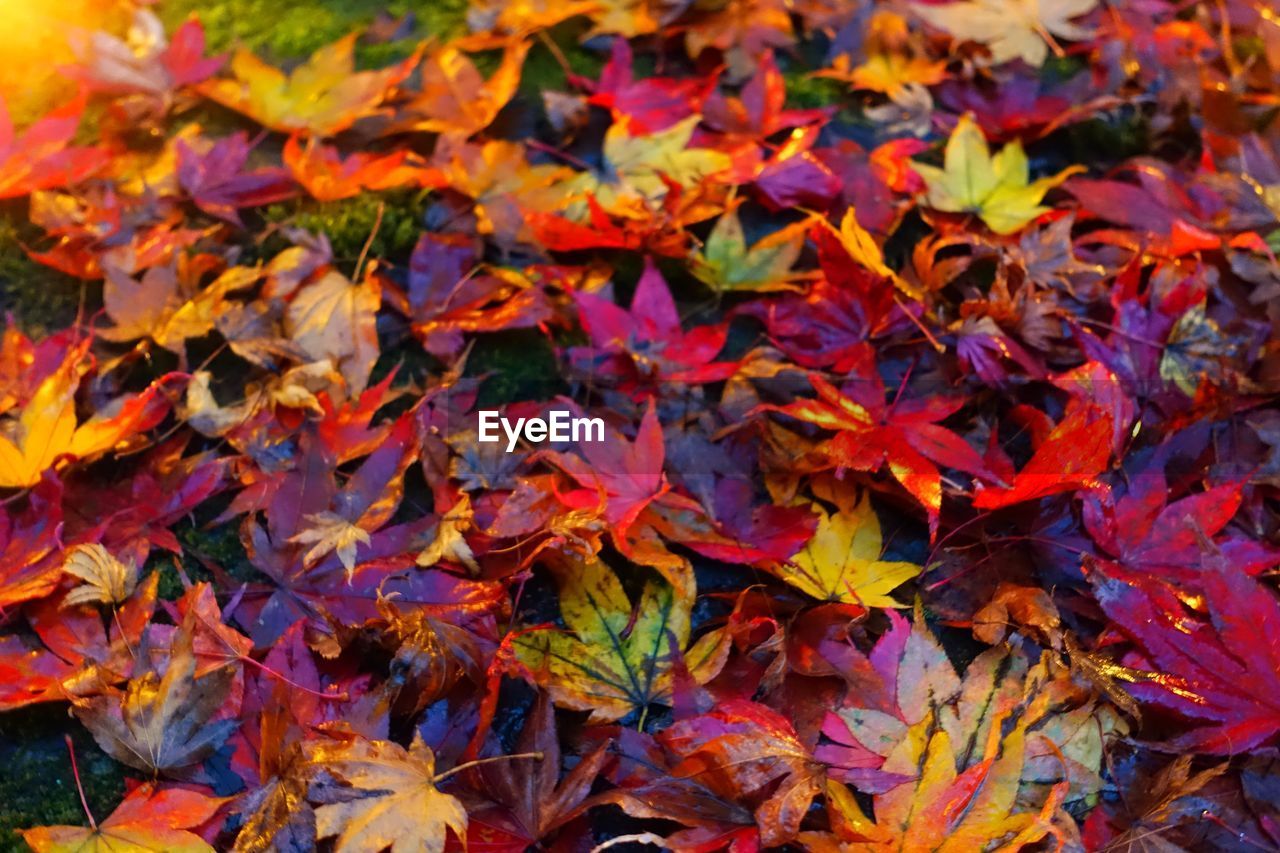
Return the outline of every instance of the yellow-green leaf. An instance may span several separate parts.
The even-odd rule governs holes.
[[[650,134],[634,134],[629,117],[621,116],[607,131],[603,146],[605,168],[599,172],[582,172],[562,185],[563,192],[576,200],[568,212],[575,217],[586,215],[585,195],[593,194],[605,210],[634,214],[636,206],[661,200],[669,190],[668,180],[688,189],[710,176],[729,168],[731,159],[725,154],[716,150],[688,147],[701,116],[694,115],[663,130]]]
[[[798,276],[791,270],[803,248],[809,220],[804,220],[784,227],[765,236],[749,248],[736,209],[732,209],[723,214],[708,237],[701,254],[693,257],[692,272],[697,278],[718,291],[764,291],[789,289]]]
[[[913,167],[928,185],[924,201],[931,207],[944,212],[975,213],[996,233],[1009,234],[1017,231],[1050,209],[1039,204],[1048,190],[1060,184],[1070,176],[1084,170],[1079,166],[1072,166],[1052,176],[1030,182],[1028,161],[1020,141],[1014,140],[993,156],[982,132],[969,114],[964,114],[946,144],[943,168],[913,161]]]
[[[561,615],[569,631],[549,628],[531,631],[515,639],[516,657],[532,677],[547,688],[558,706],[591,712],[590,723],[616,721],[634,710],[669,702],[676,656],[681,654],[689,671],[699,683],[710,679],[723,663],[723,638],[720,632],[712,632],[686,651],[690,630],[691,600],[682,597],[666,582],[656,579],[646,582],[635,610],[618,578],[605,563],[595,559],[588,562],[568,562],[558,567]]]

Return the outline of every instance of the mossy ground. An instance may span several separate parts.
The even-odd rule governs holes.
[[[0,853],[14,853],[28,849],[16,830],[38,825],[83,825],[87,823],[76,787],[64,735],[71,734],[86,800],[96,819],[101,819],[111,812],[124,794],[126,771],[101,751],[86,730],[72,719],[63,705],[42,705],[0,715],[0,811]]]

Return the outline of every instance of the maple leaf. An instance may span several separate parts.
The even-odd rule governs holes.
[[[500,140],[489,140],[481,144],[469,143],[455,135],[446,134],[437,141],[433,161],[446,175],[450,188],[475,200],[476,230],[481,234],[491,234],[505,242],[513,243],[527,233],[529,215],[558,209],[565,202],[560,182],[573,173],[567,167],[549,163],[531,165],[521,144]]]
[[[937,423],[957,411],[964,402],[956,397],[885,404],[883,386],[872,366],[872,377],[856,383],[855,397],[847,396],[817,374],[810,374],[809,381],[818,394],[816,400],[804,400],[785,405],[763,407],[836,432],[824,449],[836,467],[862,471],[876,471],[883,465],[927,511],[932,535],[936,532],[941,504],[941,476],[936,466],[940,464],[980,476],[989,476],[985,463],[977,453],[958,436]]]
[[[773,791],[753,809],[762,846],[773,847],[793,840],[814,797],[822,791],[825,773],[801,742],[787,719],[768,707],[736,698],[722,703],[713,712],[674,723],[657,736],[660,742],[680,759],[669,771],[674,778],[693,777],[703,779],[713,791],[730,799],[745,800],[773,787]]]
[[[1104,745],[1112,733],[1124,732],[1124,724],[1109,706],[1099,704],[1047,655],[1030,666],[1023,656],[1006,648],[993,648],[976,657],[960,676],[917,609],[913,626],[890,610],[891,627],[866,657],[857,649],[841,648],[840,672],[851,684],[842,703],[826,716],[821,728],[828,741],[818,747],[815,757],[831,766],[831,775],[869,793],[897,800],[910,794],[912,786],[902,784],[916,778],[919,759],[933,729],[947,733],[950,744],[963,745],[951,760],[955,772],[976,773],[989,756],[981,751],[1006,734],[1001,727],[1016,721],[1021,731],[1017,764],[991,780],[1002,786],[1012,785],[1020,803],[1043,802],[1061,781],[1075,799],[1096,794],[1103,784],[1099,775]]]
[[[391,89],[407,78],[418,64],[420,52],[398,64],[378,71],[354,71],[354,47],[359,33],[353,33],[315,51],[309,59],[287,75],[242,48],[233,55],[229,67],[234,79],[214,79],[200,84],[197,89],[202,95],[244,115],[271,129],[292,134],[297,133],[330,136],[348,128],[360,119],[373,114]]]
[[[1108,466],[1111,456],[1113,423],[1096,407],[1073,398],[1061,420],[1038,442],[1031,458],[1008,486],[1003,488],[983,488],[974,497],[973,504],[976,508],[992,510],[1089,486]]]
[[[244,171],[251,149],[246,132],[238,132],[212,143],[197,137],[177,141],[176,175],[181,186],[203,212],[238,226],[242,226],[238,211],[240,207],[263,206],[295,196],[296,188],[289,174],[283,169],[272,167]]]
[[[64,600],[64,606],[74,606],[87,603],[120,604],[130,597],[137,584],[138,578],[138,568],[131,560],[126,564],[117,559],[99,544],[78,545],[69,552],[62,571],[82,580],[84,584],[69,593]]]
[[[228,800],[181,788],[159,788],[153,783],[144,783],[130,791],[111,814],[94,827],[46,826],[23,830],[23,839],[37,853],[119,853],[123,851],[134,853],[212,853],[214,849],[192,830],[210,821]]]
[[[21,135],[16,135],[5,99],[0,96],[0,199],[26,196],[36,191],[81,182],[107,164],[106,154],[95,148],[70,146],[86,104],[86,96],[82,93],[73,100],[49,113],[29,126]]]
[[[82,347],[78,345],[67,354],[66,361],[39,384],[12,425],[9,435],[0,434],[0,487],[30,487],[39,482],[44,471],[54,465],[60,457],[67,455],[84,460],[103,454],[158,423],[167,412],[168,402],[163,393],[171,377],[162,377],[140,394],[116,401],[115,405],[99,412],[92,418],[77,425],[74,397],[85,365],[81,364]]]
[[[625,115],[632,133],[641,134],[664,130],[696,114],[714,85],[714,81],[653,76],[635,79],[633,52],[630,43],[624,39],[615,39],[611,49],[609,62],[602,68],[598,81],[583,80],[577,82],[591,93],[587,103],[610,110],[616,122]]]
[[[1201,303],[1192,307],[1180,316],[1170,332],[1165,344],[1159,367],[1159,377],[1171,382],[1189,397],[1194,397],[1202,382],[1225,382],[1231,374],[1231,362],[1237,359],[1245,342],[1224,334],[1218,322],[1206,315],[1206,306]]]
[[[815,506],[819,514],[818,528],[808,543],[787,562],[780,564],[776,571],[788,583],[819,600],[861,605],[865,607],[901,607],[889,594],[896,588],[922,571],[920,565],[901,561],[885,561],[881,559],[882,544],[880,524],[871,505],[870,496],[865,494],[856,504],[844,499],[838,511],[830,515]]]
[[[166,37],[163,24],[150,9],[136,8],[125,39],[103,29],[85,33],[73,30],[68,41],[79,64],[64,68],[67,75],[79,80],[95,91],[114,93],[139,93],[159,97],[171,95],[175,89],[201,82],[219,70],[225,61],[223,56],[205,58],[205,32],[199,21],[193,18],[186,21],[175,30],[172,39]]]
[[[1189,721],[1191,728],[1166,740],[1167,749],[1233,756],[1272,742],[1280,728],[1280,666],[1275,645],[1268,641],[1280,630],[1280,604],[1271,591],[1219,556],[1209,560],[1197,579],[1207,617],[1188,610],[1184,592],[1156,578],[1112,566],[1100,566],[1089,576],[1099,603],[1106,614],[1143,652],[1123,660],[1130,668],[1127,689],[1138,701],[1158,705]],[[1132,669],[1157,671],[1144,673]]]
[[[786,81],[771,52],[767,52],[759,61],[757,71],[743,87],[738,97],[731,97],[717,91],[708,96],[703,110],[705,123],[724,133],[743,136],[762,141],[783,130],[820,123],[829,117],[830,109],[789,110],[785,108],[787,98]]]
[[[290,302],[284,318],[284,331],[307,355],[316,360],[329,359],[341,372],[350,394],[359,394],[366,388],[370,372],[379,354],[376,327],[376,313],[381,303],[381,290],[376,279],[369,276],[362,284],[355,284],[332,268],[314,281],[302,287]]]
[[[344,742],[315,742],[308,746],[309,758],[342,784],[323,787],[313,785],[309,797],[316,805],[315,814],[318,838],[336,837],[334,849],[338,853],[368,853],[389,848],[393,853],[442,853],[450,829],[459,838],[466,838],[467,813],[459,799],[438,790],[434,754],[417,733],[409,749],[389,741],[352,738]]]
[[[807,219],[783,227],[766,235],[748,248],[736,207],[728,211],[718,220],[708,237],[701,253],[693,256],[691,270],[696,277],[719,292],[746,291],[766,291],[792,288],[801,276],[792,270],[803,248],[809,224]]]
[[[1280,562],[1280,554],[1263,543],[1223,533],[1243,503],[1243,485],[1237,482],[1228,482],[1172,501],[1165,474],[1156,467],[1129,477],[1127,490],[1121,497],[1111,488],[1100,485],[1083,495],[1082,512],[1085,528],[1098,546],[1127,569],[1146,571],[1166,579],[1194,583],[1206,554],[1206,543],[1229,556],[1237,570],[1256,575]]]
[[[489,820],[485,814],[472,814],[472,828],[482,821],[510,828],[529,845],[535,844],[585,810],[585,801],[597,776],[610,757],[606,749],[608,743],[600,743],[560,778],[561,750],[555,723],[554,705],[544,693],[540,693],[527,717],[514,751],[521,754],[541,754],[541,759],[534,761],[507,761],[484,765],[482,771],[486,792],[510,814]]]
[[[630,117],[624,115],[614,122],[606,133],[603,150],[605,165],[600,172],[583,172],[560,184],[561,191],[569,198],[593,195],[606,211],[624,214],[638,207],[642,209],[666,196],[673,184],[685,189],[693,188],[709,177],[728,168],[731,159],[720,151],[689,146],[701,116],[693,115],[663,130],[647,134],[637,131]],[[572,217],[582,219],[588,209],[583,200],[569,211]]]
[[[503,35],[525,33],[542,29],[549,29],[571,18],[592,12],[602,5],[594,0],[472,0],[467,7],[467,22],[470,29],[477,33],[495,32]]]
[[[229,695],[238,669],[231,666],[221,666],[197,679],[194,645],[196,620],[194,610],[175,634],[167,665],[162,676],[152,672],[131,679],[122,697],[103,696],[92,698],[74,711],[105,752],[126,765],[149,772],[161,772],[178,777],[189,775],[193,766],[214,752],[239,724],[237,719],[212,720]]]
[[[1078,41],[1088,39],[1092,33],[1071,21],[1095,9],[1099,0],[972,0],[938,5],[914,4],[912,8],[920,18],[959,39],[981,43],[990,48],[992,61],[997,64],[1020,58],[1033,67],[1040,67],[1047,57],[1050,45],[1059,50],[1052,37]]]
[[[836,829],[833,839],[806,833],[800,836],[810,850],[867,853],[874,851],[929,850],[949,853],[985,849],[999,842],[1002,849],[1019,850],[1059,831],[1053,821],[1066,796],[1067,783],[1056,784],[1039,811],[1025,811],[1017,804],[1017,778],[1026,750],[1025,723],[1020,723],[1003,739],[996,728],[987,739],[982,761],[960,773],[956,768],[957,750],[965,747],[955,742],[945,729],[931,733],[921,724],[894,767],[919,774],[910,781],[874,798],[875,823],[866,817],[850,792],[831,783],[827,789]]]
[[[337,513],[326,511],[306,516],[308,527],[292,537],[287,541],[312,546],[304,556],[304,562],[314,563],[321,557],[331,552],[336,554],[349,576],[354,569],[358,544],[371,544],[370,533]]]
[[[574,298],[579,310],[579,321],[590,338],[592,346],[571,348],[568,355],[576,367],[585,375],[613,374],[637,398],[651,382],[702,383],[726,379],[737,370],[736,363],[715,361],[726,342],[728,329],[724,324],[698,326],[685,333],[667,283],[651,257],[647,259],[633,296],[630,311],[625,311],[608,299],[593,293],[575,291]]]
[[[556,568],[560,584],[560,612],[571,634],[555,628],[532,629],[514,638],[516,658],[527,676],[545,686],[559,706],[591,712],[591,722],[611,722],[653,704],[670,703],[677,656],[683,656],[684,665],[696,680],[704,682],[715,675],[723,661],[717,653],[722,644],[718,631],[707,635],[686,650],[690,632],[690,601],[663,581],[649,580],[634,607],[613,570],[596,557],[584,563],[566,561]]]
[[[125,679],[134,666],[137,649],[143,633],[154,614],[159,576],[153,572],[138,586],[130,597],[112,610],[110,624],[105,624],[100,609],[87,605],[66,606],[66,594],[55,589],[51,595],[27,603],[23,614],[40,643],[21,636],[0,636],[0,671],[5,675],[4,688],[0,690],[0,709],[7,710],[41,702],[64,701],[70,696],[94,695]]]
[[[471,235],[452,233],[423,233],[409,258],[409,276],[400,308],[413,324],[413,330],[430,353],[446,359],[455,357],[465,347],[465,333],[533,327],[550,318],[551,312],[543,290],[523,276],[501,272],[479,272],[481,262],[476,241]],[[388,299],[396,299],[402,291],[388,288]]]
[[[463,534],[474,527],[474,513],[469,495],[463,492],[454,504],[440,517],[434,539],[417,557],[416,562],[419,566],[432,566],[444,561],[451,561],[465,566],[475,574],[479,574],[480,569],[471,546],[467,542]]]
[[[852,87],[877,91],[893,96],[912,84],[930,86],[942,82],[946,76],[946,61],[931,61],[919,45],[913,43],[909,37],[906,21],[901,16],[889,11],[876,11],[871,18],[864,48],[866,60],[854,68],[848,53],[840,53],[834,60],[832,67],[815,72],[814,76],[844,81]]]
[[[982,131],[967,112],[957,124],[946,144],[943,169],[912,160],[912,166],[926,182],[925,202],[931,207],[946,212],[976,213],[996,234],[1012,234],[1050,209],[1039,204],[1044,194],[1084,168],[1073,165],[1052,176],[1030,181],[1028,160],[1019,140],[1008,143],[993,157]]]
[[[594,26],[583,36],[584,39],[604,34],[614,34],[628,39],[656,32],[661,25],[679,16],[689,0],[597,0],[588,14]]]
[[[697,59],[705,50],[714,49],[720,51],[727,66],[729,75],[734,80],[744,79],[755,71],[760,60],[777,48],[790,47],[794,40],[794,31],[788,5],[782,0],[728,0],[717,4],[691,20],[684,29],[686,51],[691,58]]]
[[[140,278],[135,278],[112,266],[107,268],[103,291],[103,306],[116,325],[99,332],[102,338],[114,341],[128,341],[146,337],[185,360],[187,340],[209,334],[218,324],[219,320],[230,307],[227,297],[254,285],[262,276],[258,269],[232,266],[202,288],[199,281],[208,270],[208,257],[190,257],[182,255],[170,263],[148,268]]]
[[[336,148],[319,143],[313,138],[303,147],[296,136],[286,142],[283,152],[283,160],[293,176],[312,197],[320,201],[332,201],[355,197],[366,191],[382,191],[406,186],[433,187],[443,184],[443,176],[410,151],[402,150],[381,156],[358,151],[343,159]]]
[[[422,64],[420,92],[400,109],[393,124],[395,129],[454,134],[465,137],[473,135],[490,125],[515,93],[519,85],[522,67],[532,42],[514,39],[505,48],[501,62],[489,79],[485,80],[470,59],[456,45],[448,44],[428,53]]]
[[[872,235],[859,223],[855,208],[851,205],[843,217],[838,231],[825,219],[818,219],[816,224],[838,239],[840,245],[852,260],[877,275],[891,282],[906,295],[918,300],[923,297],[920,288],[909,283],[889,267],[885,261],[883,251]],[[828,266],[824,258],[824,270]]]

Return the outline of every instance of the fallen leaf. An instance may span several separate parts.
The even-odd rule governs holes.
[[[287,75],[243,48],[236,51],[228,65],[233,78],[208,80],[196,87],[202,95],[244,115],[271,129],[283,132],[330,136],[346,129],[360,119],[374,114],[390,90],[406,79],[418,64],[420,53],[415,53],[399,64],[377,71],[354,71],[354,48],[358,34],[351,33],[337,41],[319,49],[304,63]]]
[[[309,797],[314,804],[318,839],[335,837],[335,853],[368,853],[389,848],[393,853],[442,853],[450,829],[460,839],[466,838],[467,812],[456,798],[438,790],[434,754],[417,735],[408,750],[396,743],[355,738],[346,741],[313,743],[309,749],[310,760],[336,779],[339,784],[318,789],[314,784]]]
[[[239,725],[236,719],[213,719],[229,696],[237,669],[229,666],[220,667],[201,677],[196,678],[196,659],[193,649],[195,619],[192,615],[176,633],[163,674],[149,672],[131,679],[122,697],[103,696],[92,698],[74,711],[105,752],[124,764],[147,772],[162,773],[180,778],[190,774],[194,766],[214,752]]]
[[[1098,0],[972,0],[934,5],[913,4],[913,10],[920,18],[959,39],[985,44],[990,50],[992,63],[999,64],[1019,58],[1035,68],[1044,65],[1051,45],[1056,51],[1062,50],[1052,38],[1056,37],[1074,41],[1085,41],[1092,33],[1071,20],[1088,13],[1098,5]]]
[[[525,672],[548,689],[558,706],[591,712],[593,722],[611,722],[653,704],[670,704],[677,655],[683,657],[683,664],[695,679],[705,681],[714,675],[721,663],[716,653],[721,641],[717,633],[708,634],[686,650],[690,633],[690,603],[663,581],[649,580],[634,606],[611,568],[596,558],[586,562],[568,562],[559,568],[561,616],[571,633],[553,627],[530,630],[515,639],[516,658]]]
[[[121,604],[131,595],[138,582],[138,568],[131,560],[126,564],[117,559],[99,544],[79,545],[70,551],[64,564],[63,571],[82,580],[83,585],[69,592],[63,603],[64,607],[96,603],[112,605]]]
[[[913,160],[911,165],[924,179],[927,186],[924,202],[940,211],[977,214],[996,234],[1012,234],[1050,209],[1039,204],[1046,192],[1084,169],[1073,165],[1055,175],[1030,182],[1029,163],[1020,141],[1009,142],[993,157],[982,131],[967,112],[957,124],[947,143],[943,169]]]
[[[889,593],[922,571],[922,567],[910,562],[882,560],[882,545],[880,524],[871,505],[869,494],[865,494],[856,504],[847,504],[829,515],[818,507],[818,528],[804,548],[778,567],[777,573],[790,584],[820,601],[840,602],[868,607],[903,607]]]
[[[180,788],[159,788],[153,783],[145,783],[133,789],[107,818],[94,827],[48,826],[25,830],[22,837],[36,853],[137,853],[211,853],[215,849],[192,830],[210,821],[227,800]]]

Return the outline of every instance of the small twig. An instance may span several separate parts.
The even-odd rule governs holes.
[[[668,846],[667,839],[650,832],[617,836],[594,847],[589,853],[598,853],[619,844],[630,843],[644,844],[664,848]]]
[[[575,75],[567,58],[558,45],[545,31],[541,29],[537,31],[537,36],[540,42],[546,47],[562,70],[565,76],[567,81]]]
[[[595,171],[592,166],[583,160],[573,155],[563,151],[539,140],[533,138],[524,141],[526,146],[561,159],[567,163],[588,172]]]
[[[363,267],[373,242],[377,235],[380,229],[385,211],[385,202],[380,201],[376,212],[375,221],[368,237],[362,249],[353,272],[353,276],[352,281],[356,283],[360,281]]]
[[[70,757],[74,778],[83,809],[91,827],[96,833],[98,826],[88,804],[87,799],[78,770],[78,765],[73,743],[71,736],[68,734],[64,734],[64,739],[67,746]]]
[[[541,760],[545,757],[542,751],[498,756],[477,759],[460,764],[440,774],[434,775],[433,784],[438,784],[454,774],[476,766],[512,759],[530,759]]]

